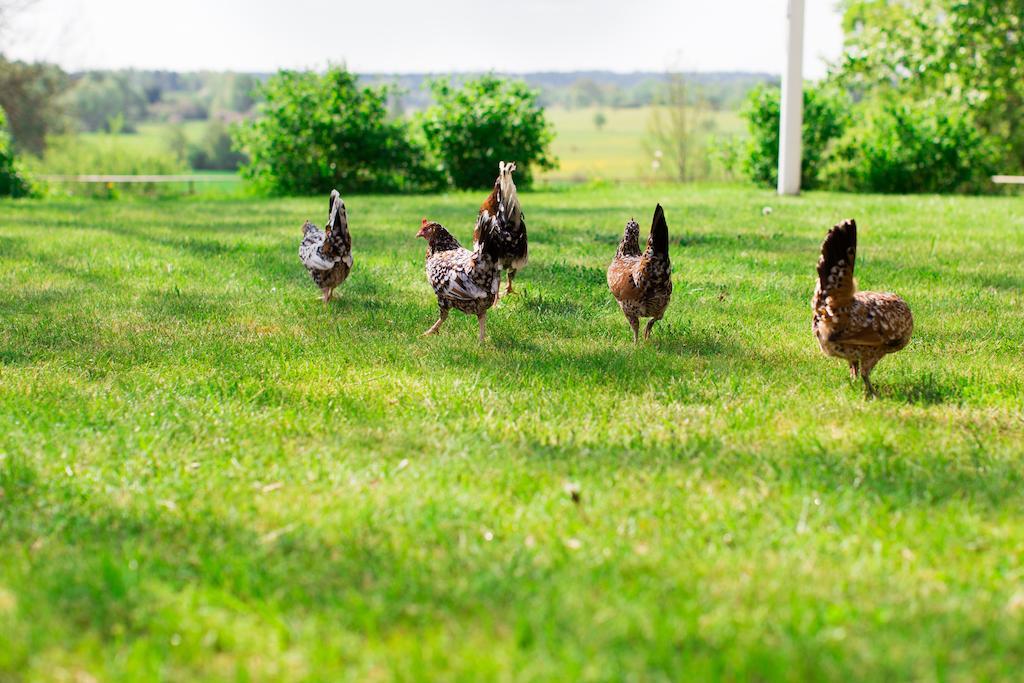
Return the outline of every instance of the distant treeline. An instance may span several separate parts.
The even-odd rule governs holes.
[[[544,106],[575,108],[595,106],[630,108],[662,103],[667,82],[681,78],[687,81],[692,98],[715,110],[729,110],[738,109],[754,86],[766,83],[778,83],[778,76],[765,73],[727,72],[687,72],[683,73],[651,72],[618,73],[607,71],[578,71],[574,72],[542,72],[497,74],[524,81],[540,92],[540,103]],[[430,79],[449,74],[365,74],[360,76],[361,80],[375,84],[388,83],[398,87],[397,103],[400,108],[423,109],[431,104],[430,90],[424,86]],[[453,76],[456,83],[474,78],[482,74],[466,73]]]
[[[240,120],[251,113],[256,103],[256,88],[265,77],[253,74],[210,72],[185,73],[127,70],[69,73],[52,64],[11,61],[0,55],[0,108],[5,109],[15,145],[20,150],[38,154],[42,152],[48,136],[69,133],[117,129],[129,133],[140,123],[150,121],[176,122],[215,119],[226,122]]]
[[[53,65],[9,61],[0,56],[0,106],[6,110],[16,147],[38,154],[45,144],[45,136],[67,132],[111,130],[112,126],[129,133],[140,123],[151,121],[174,122],[211,119],[229,123],[250,117],[258,101],[257,87],[272,75],[263,73],[146,71],[142,70],[104,70],[68,73]],[[683,76],[689,84],[688,93],[703,105],[715,110],[737,109],[755,85],[777,81],[773,75],[761,73],[697,73],[675,74],[649,72],[619,73],[599,71],[498,74],[521,80],[540,92],[539,101],[542,106],[579,107],[639,107],[662,102],[667,81]],[[358,79],[366,85],[391,85],[390,105],[394,113],[425,109],[433,103],[428,81],[443,74],[361,74]],[[454,80],[457,85],[481,74],[456,74]]]

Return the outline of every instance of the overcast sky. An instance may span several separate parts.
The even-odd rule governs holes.
[[[1,50],[10,58],[53,60],[68,69],[137,67],[146,69],[271,71],[281,68],[323,67],[329,62],[343,62],[356,72],[557,71],[588,69],[664,71],[668,67],[704,71],[742,70],[780,73],[784,63],[786,0],[420,0],[413,2],[394,0],[337,1],[319,0],[40,0],[19,19]],[[805,75],[816,78],[824,73],[824,60],[838,56],[842,37],[834,0],[806,0]]]

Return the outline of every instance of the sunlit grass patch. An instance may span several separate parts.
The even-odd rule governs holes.
[[[515,282],[520,290],[489,314],[489,342],[477,344],[475,319],[454,314],[436,339],[419,337],[437,315],[415,232],[425,214],[468,243],[480,196],[347,197],[356,266],[337,298],[325,310],[296,255],[303,219],[324,220],[322,199],[0,203],[0,676],[37,679],[446,679],[1010,679],[1024,666],[1021,587],[1024,508],[1024,316],[1019,263],[1024,262],[1020,200],[811,194],[790,200],[742,187],[630,186],[524,193],[531,261]],[[842,363],[822,356],[811,336],[809,305],[818,246],[829,225],[851,215],[860,224],[860,286],[899,291],[916,314],[914,338],[907,350],[883,360],[873,375],[880,397],[867,402]],[[675,298],[649,343],[635,345],[603,277],[626,218],[648,219],[656,201],[664,203],[672,240]]]

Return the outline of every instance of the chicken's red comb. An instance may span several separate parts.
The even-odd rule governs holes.
[[[422,220],[421,227],[425,227],[429,223],[428,219],[424,218]]]

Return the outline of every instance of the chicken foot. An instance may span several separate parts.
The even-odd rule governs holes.
[[[441,309],[440,312],[439,319],[421,336],[429,336],[433,335],[437,333],[440,327],[447,318],[449,313],[447,309]]]

